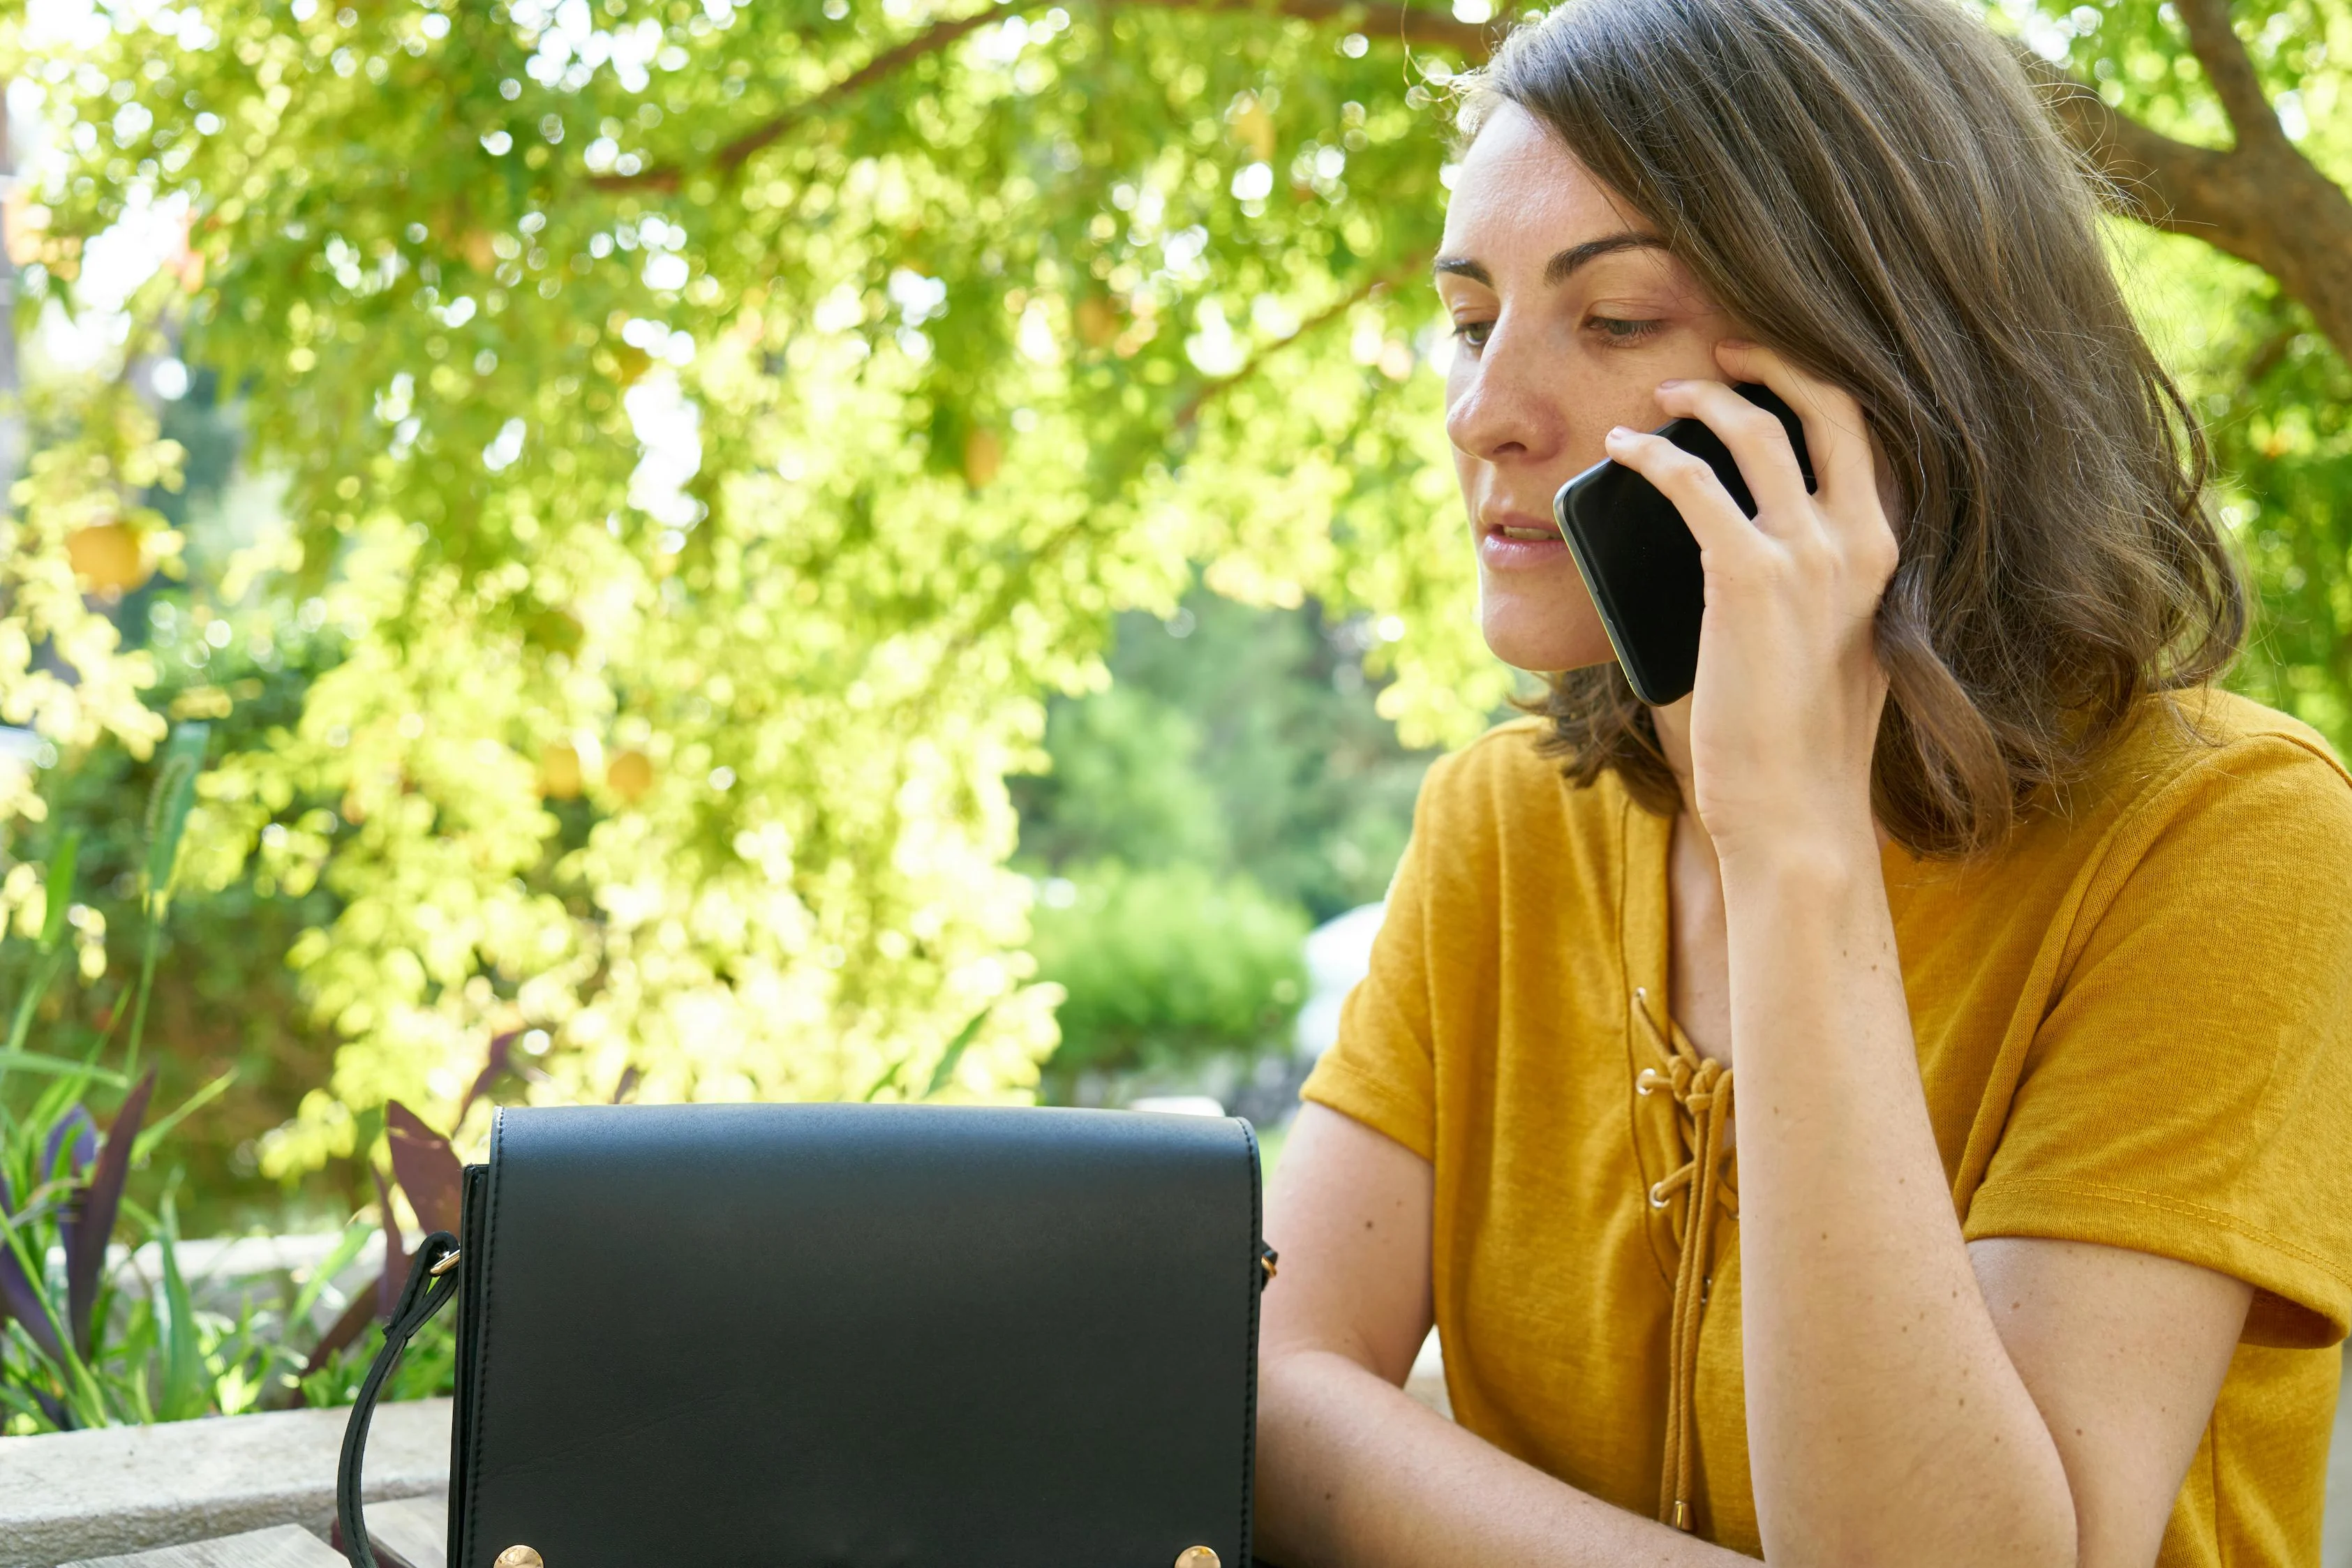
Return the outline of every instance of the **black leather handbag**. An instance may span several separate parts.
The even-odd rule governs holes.
[[[360,1503],[370,1413],[401,1347],[454,1296],[459,1305],[447,1551],[452,1568],[1248,1568],[1258,1299],[1275,1261],[1261,1240],[1258,1148],[1245,1121],[1076,1110],[842,1105],[690,1105],[499,1110],[487,1162],[464,1173],[462,1239],[437,1232],[422,1246],[347,1429],[338,1485],[338,1525],[352,1563],[375,1568]]]

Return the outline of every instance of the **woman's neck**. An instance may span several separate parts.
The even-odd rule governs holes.
[[[1719,872],[1716,851],[1696,805],[1690,744],[1691,697],[1686,695],[1672,704],[1651,708],[1652,722],[1664,759],[1675,779],[1681,804],[1675,829],[1678,838],[1688,835],[1688,851],[1695,853],[1711,872]]]

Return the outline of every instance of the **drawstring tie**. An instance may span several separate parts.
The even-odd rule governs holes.
[[[1688,1157],[1648,1191],[1651,1207],[1664,1210],[1678,1193],[1685,1195],[1671,1317],[1669,1399],[1659,1511],[1660,1521],[1685,1532],[1693,1529],[1690,1497],[1696,1472],[1694,1391],[1701,1322],[1712,1280],[1708,1269],[1717,1215],[1738,1221],[1736,1179],[1722,1168],[1730,1155],[1723,1146],[1733,1112],[1733,1070],[1696,1053],[1686,1041],[1660,1027],[1648,1011],[1646,988],[1634,989],[1635,1011],[1664,1065],[1643,1068],[1636,1078],[1636,1093],[1645,1097],[1663,1088],[1673,1097],[1680,1142]]]

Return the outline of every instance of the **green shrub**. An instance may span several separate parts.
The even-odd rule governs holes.
[[[1195,864],[1139,869],[1101,861],[1045,883],[1034,916],[1033,945],[1043,978],[1063,985],[1067,994],[1057,1013],[1064,1040],[1047,1069],[1047,1086],[1055,1099],[1067,1099],[1079,1073],[1166,1070],[1219,1054],[1256,1055],[1284,1047],[1307,984],[1301,946],[1309,925],[1304,910],[1269,896],[1247,875],[1219,876]]]

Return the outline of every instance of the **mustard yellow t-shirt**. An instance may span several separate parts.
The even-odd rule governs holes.
[[[2257,1286],[2252,1312],[2165,1534],[2160,1567],[2316,1563],[2327,1444],[2352,1302],[2352,779],[2312,729],[2245,699],[2200,691],[2178,699],[2192,736],[2153,697],[2064,809],[2027,821],[1995,858],[1960,866],[1886,849],[1883,864],[1927,1103],[1965,1235],[2066,1238],[2139,1249],[2220,1270]],[[1659,1511],[1669,1372],[1668,1318],[1690,1189],[1654,1207],[1651,1187],[1691,1158],[1689,1117],[1660,1086],[1660,1040],[1688,1049],[1667,1018],[1669,821],[1637,807],[1613,778],[1578,790],[1537,749],[1543,727],[1532,719],[1505,726],[1431,769],[1366,978],[1304,1092],[1415,1151],[1434,1166],[1433,1299],[1454,1412],[1472,1432],[1587,1492],[1643,1515]],[[1760,1556],[1744,1421],[1738,1224],[1717,1219],[1690,1389],[1696,1438],[1692,1525],[1702,1537]]]

